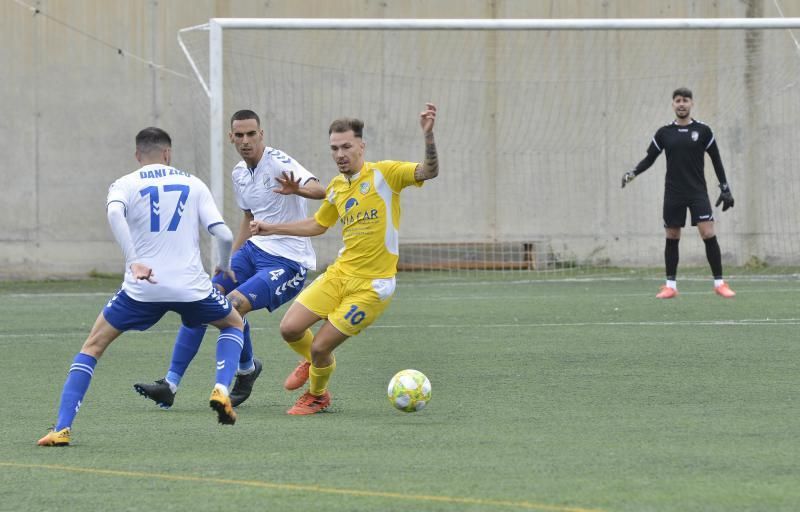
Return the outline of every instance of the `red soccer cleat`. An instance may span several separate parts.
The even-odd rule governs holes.
[[[330,393],[326,390],[322,396],[313,395],[309,392],[304,393],[297,401],[294,406],[287,411],[287,414],[294,415],[308,415],[317,413],[322,411],[330,405],[331,397]]]
[[[676,297],[678,293],[677,289],[671,288],[665,285],[662,285],[659,292],[656,296],[656,298],[661,299],[670,299]]]
[[[715,293],[719,295],[724,298],[731,298],[735,297],[736,293],[729,287],[727,283],[723,282],[721,285],[714,288]]]
[[[284,383],[285,390],[296,390],[303,386],[308,380],[309,376],[310,362],[303,360],[298,365],[286,379]]]

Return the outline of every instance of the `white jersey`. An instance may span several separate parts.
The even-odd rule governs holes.
[[[107,203],[118,202],[124,205],[128,224],[137,257],[136,261],[146,265],[153,270],[155,284],[142,280],[134,281],[130,269],[131,261],[126,262],[126,274],[122,288],[132,299],[144,302],[190,302],[204,299],[212,292],[211,280],[202,265],[199,243],[199,228],[207,229],[224,221],[207,186],[199,179],[185,172],[166,165],[154,164],[145,166],[116,180],[109,189]]]
[[[233,186],[238,206],[244,210],[249,210],[256,220],[273,224],[299,221],[307,218],[306,199],[295,194],[285,195],[272,191],[281,186],[277,180],[284,173],[293,172],[295,180],[300,179],[300,186],[305,185],[308,181],[317,178],[298,162],[280,150],[267,147],[255,169],[249,169],[245,161],[240,161],[232,171]],[[280,256],[296,262],[311,270],[316,269],[316,257],[309,238],[283,235],[253,235],[249,240],[262,250],[270,254]]]

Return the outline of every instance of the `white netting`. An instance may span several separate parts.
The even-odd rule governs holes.
[[[483,31],[224,30],[224,114],[226,121],[235,110],[249,107],[260,114],[268,145],[285,150],[326,182],[337,173],[328,151],[328,126],[332,119],[348,115],[366,120],[367,160],[391,159],[421,161],[424,147],[417,117],[426,100],[439,105],[436,133],[442,174],[420,190],[404,191],[401,236],[401,268],[452,269],[548,270],[578,266],[609,267],[661,266],[663,259],[662,203],[665,156],[624,191],[620,189],[621,174],[641,160],[656,129],[672,120],[671,91],[682,85],[694,90],[694,117],[709,124],[715,133],[737,205],[724,214],[717,209],[717,229],[725,265],[777,268],[800,264],[800,183],[794,169],[800,157],[797,121],[800,116],[800,56],[787,30]],[[208,77],[208,32],[194,31],[182,36],[202,76]],[[228,172],[239,157],[225,138],[225,216],[234,227],[241,216],[232,197]],[[688,225],[681,248],[681,265],[706,265],[703,244]],[[313,241],[322,266],[333,260],[341,242],[338,228]],[[197,86],[197,134],[208,133],[208,100]],[[199,174],[208,173],[208,147],[198,147]],[[707,179],[713,203],[717,195],[717,180],[707,160]]]

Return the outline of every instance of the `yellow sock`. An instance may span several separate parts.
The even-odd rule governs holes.
[[[311,364],[309,372],[310,379],[309,388],[309,392],[314,395],[318,396],[324,394],[327,388],[329,380],[336,367],[335,357],[331,365],[323,368],[318,368]]]
[[[302,338],[296,341],[291,342],[287,342],[288,346],[293,350],[300,355],[307,361],[311,361],[311,355],[310,351],[313,339],[313,335],[310,329],[307,329],[304,334]]]

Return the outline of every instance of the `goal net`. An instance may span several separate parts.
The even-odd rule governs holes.
[[[694,93],[693,117],[712,126],[736,203],[732,210],[714,209],[726,272],[787,273],[800,265],[800,179],[795,168],[800,160],[800,53],[791,29],[518,29],[287,29],[220,29],[220,46],[210,45],[208,25],[183,30],[178,37],[199,80],[195,94],[196,173],[217,187],[227,221],[235,227],[241,215],[231,192],[230,169],[240,159],[227,139],[228,119],[237,109],[250,108],[261,116],[266,145],[286,151],[326,183],[338,173],[328,149],[328,126],[333,119],[347,115],[365,120],[366,159],[421,161],[425,150],[417,116],[427,101],[440,109],[435,128],[441,175],[420,189],[407,189],[402,195],[400,270],[562,272],[571,269],[608,272],[663,268],[662,208],[665,156],[622,191],[621,175],[642,159],[657,128],[672,121],[671,92],[678,87],[689,87]],[[708,271],[703,244],[688,221],[681,245],[681,271],[692,266]],[[342,243],[338,226],[313,241],[321,268],[333,261]],[[712,204],[718,196],[717,179],[707,157],[706,176]],[[219,48],[221,67],[216,87],[208,48]],[[318,205],[310,201],[310,215]]]

